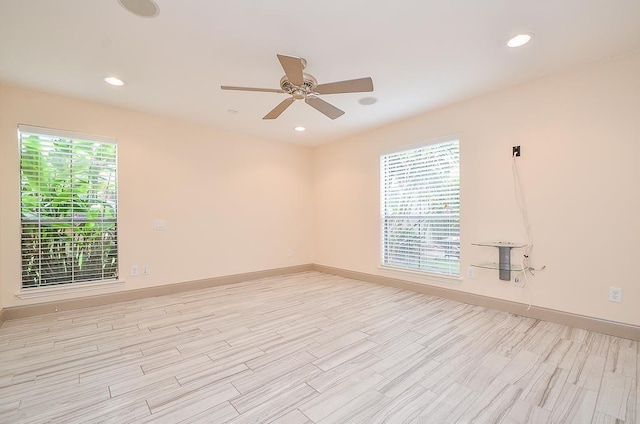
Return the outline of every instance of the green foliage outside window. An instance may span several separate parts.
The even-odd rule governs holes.
[[[117,185],[116,144],[110,143],[50,137],[45,135],[21,133],[21,160],[20,165],[21,183],[22,261],[22,283],[24,288],[88,281],[118,279],[117,241]]]

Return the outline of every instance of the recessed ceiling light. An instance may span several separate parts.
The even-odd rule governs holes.
[[[159,13],[159,9],[153,0],[118,0],[121,5],[127,10],[136,15],[143,17],[156,17]]]
[[[362,105],[370,105],[374,104],[378,101],[377,98],[373,97],[362,97],[358,102]]]
[[[526,44],[531,40],[532,36],[532,34],[527,33],[523,33],[517,35],[513,37],[507,42],[507,46],[510,47],[518,47],[522,46]]]
[[[120,79],[116,77],[107,77],[103,80],[107,83],[113,86],[123,86],[124,84],[124,82]]]
[[[302,126],[298,126],[294,128],[295,131],[302,132],[306,130],[306,128]]]

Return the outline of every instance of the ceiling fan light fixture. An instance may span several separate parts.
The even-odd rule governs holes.
[[[514,36],[508,40],[507,45],[509,47],[513,48],[520,47],[526,44],[530,41],[532,37],[532,33],[522,33]]]
[[[114,86],[122,86],[124,85],[124,81],[116,77],[111,76],[104,78],[104,80],[107,84]]]
[[[306,128],[302,126],[298,126],[294,128],[295,131],[299,132],[303,132],[307,129]]]

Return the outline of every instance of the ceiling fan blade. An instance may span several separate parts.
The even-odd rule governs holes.
[[[317,85],[314,91],[320,94],[334,94],[345,93],[368,92],[373,91],[373,83],[372,78],[368,77],[364,78],[342,81]]]
[[[295,99],[292,97],[286,99],[279,104],[271,111],[266,115],[262,118],[266,120],[272,119],[275,119],[286,109],[293,103]]]
[[[278,54],[277,56],[286,75],[288,80],[294,85],[299,86],[303,84],[303,64],[301,58],[283,55]]]
[[[224,86],[221,86],[221,89],[226,90],[246,91],[259,92],[269,92],[280,93],[284,93],[286,92],[280,89],[257,88],[247,87],[225,86]]]
[[[335,119],[343,115],[345,112],[317,97],[313,96],[308,96],[305,100],[305,102],[331,119]]]

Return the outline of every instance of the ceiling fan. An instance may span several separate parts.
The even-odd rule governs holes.
[[[344,114],[342,110],[319,98],[317,95],[364,92],[373,92],[373,83],[371,77],[322,84],[318,84],[316,78],[309,74],[303,72],[307,64],[306,60],[302,58],[277,54],[278,58],[285,74],[280,81],[280,89],[256,88],[249,87],[221,86],[222,90],[228,90],[285,93],[291,95],[262,118],[265,119],[275,119],[296,100],[302,100],[331,119],[335,119]]]

